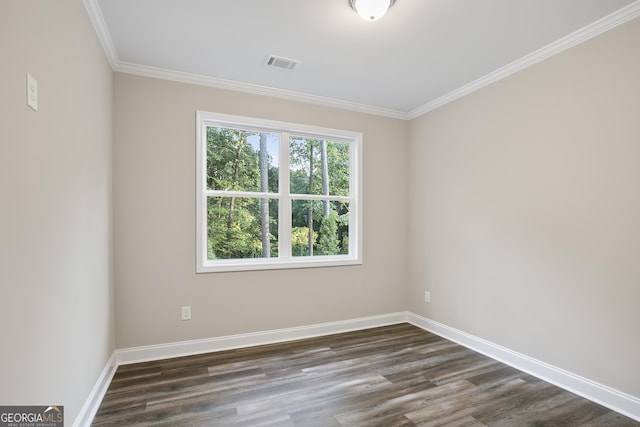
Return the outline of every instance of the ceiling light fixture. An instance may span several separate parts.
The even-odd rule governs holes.
[[[394,4],[396,0],[349,0],[350,6],[359,14],[362,19],[369,21],[374,21],[384,16],[389,8]]]

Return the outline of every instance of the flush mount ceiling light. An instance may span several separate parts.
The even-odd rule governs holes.
[[[394,3],[397,0],[349,0],[350,6],[359,14],[362,19],[369,21],[373,21],[381,18]]]

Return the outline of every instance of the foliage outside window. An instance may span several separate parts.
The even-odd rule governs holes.
[[[361,219],[360,180],[361,134],[351,132],[203,112],[198,111],[197,117],[197,272],[205,272],[347,265],[361,263]]]

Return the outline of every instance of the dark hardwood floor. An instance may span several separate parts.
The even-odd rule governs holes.
[[[539,427],[574,426],[640,426],[638,422],[475,352],[408,324],[395,325],[298,341],[123,366],[119,367],[93,422],[93,426],[333,426],[535,426]]]

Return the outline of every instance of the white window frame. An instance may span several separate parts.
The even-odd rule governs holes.
[[[362,264],[362,134],[357,132],[231,115],[200,111],[196,111],[196,258],[196,273],[302,268],[353,265]],[[212,195],[221,196],[243,196],[248,193],[225,191],[227,192],[207,190],[206,180],[207,142],[207,128],[213,126],[246,129],[280,134],[279,160],[279,192],[264,194],[270,198],[277,199],[279,207],[278,230],[278,257],[241,259],[215,260],[207,260],[208,225],[207,220],[207,197]],[[348,143],[350,148],[349,181],[349,196],[293,195],[289,193],[289,139],[290,135]],[[341,200],[349,202],[349,253],[341,255],[291,256],[291,203],[292,199],[320,200]],[[253,197],[262,193],[250,192]]]

